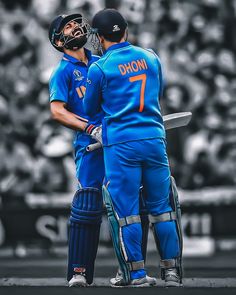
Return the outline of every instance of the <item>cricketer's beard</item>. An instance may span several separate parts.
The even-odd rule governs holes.
[[[66,43],[64,47],[67,49],[72,50],[77,50],[81,48],[86,44],[87,40],[87,35],[83,36],[78,38],[70,36],[68,38]]]

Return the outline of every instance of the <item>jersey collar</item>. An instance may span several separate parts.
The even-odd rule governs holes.
[[[109,51],[114,50],[116,49],[125,47],[130,45],[130,43],[126,41],[124,42],[118,43],[111,46],[105,51],[105,53]]]
[[[62,59],[70,62],[74,64],[84,64],[84,63],[73,57],[65,53],[64,54]],[[91,51],[85,48],[84,47],[85,53],[88,59],[88,60],[89,65],[92,59],[92,55]]]

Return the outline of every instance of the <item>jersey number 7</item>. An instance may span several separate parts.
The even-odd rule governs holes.
[[[144,98],[146,82],[146,74],[139,74],[141,75],[137,75],[135,76],[129,77],[129,81],[132,82],[141,81],[140,97],[140,101],[139,112],[142,112],[144,107]]]

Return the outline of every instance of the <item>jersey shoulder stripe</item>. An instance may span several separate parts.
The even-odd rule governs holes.
[[[112,53],[112,51],[109,52],[103,56],[98,60],[94,63],[101,69],[103,68],[103,66]]]
[[[145,48],[143,49],[153,54],[156,58],[159,64],[160,66],[161,64],[161,63],[160,59],[158,55],[153,49],[149,48]]]
[[[51,80],[56,77],[60,77],[64,76],[65,77],[69,77],[70,75],[71,70],[70,69],[70,63],[66,62],[68,61],[61,60],[57,66],[53,71],[51,75],[50,80]]]
[[[92,57],[94,60],[99,60],[101,57],[97,55],[93,54]]]

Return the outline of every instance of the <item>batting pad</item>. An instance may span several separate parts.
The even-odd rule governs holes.
[[[103,203],[101,194],[98,189],[92,188],[84,188],[77,191],[74,197],[71,208],[71,215],[69,221],[69,240],[68,267],[67,280],[69,281],[74,274],[84,274],[89,285],[93,282],[94,266],[99,240],[100,227],[103,213],[102,207]]]
[[[107,215],[109,223],[110,231],[112,239],[115,252],[119,263],[120,269],[123,275],[124,280],[128,283],[130,282],[130,275],[129,266],[125,258],[123,249],[122,248],[122,234],[121,229],[119,223],[119,219],[116,212],[114,210],[112,201],[109,192],[105,186],[103,186],[103,199],[106,206],[107,211]]]
[[[144,196],[145,192],[143,188],[141,186],[139,193],[139,200],[140,214],[142,230],[142,253],[144,261],[146,261],[147,246],[149,229],[149,224],[148,211],[145,202]]]

